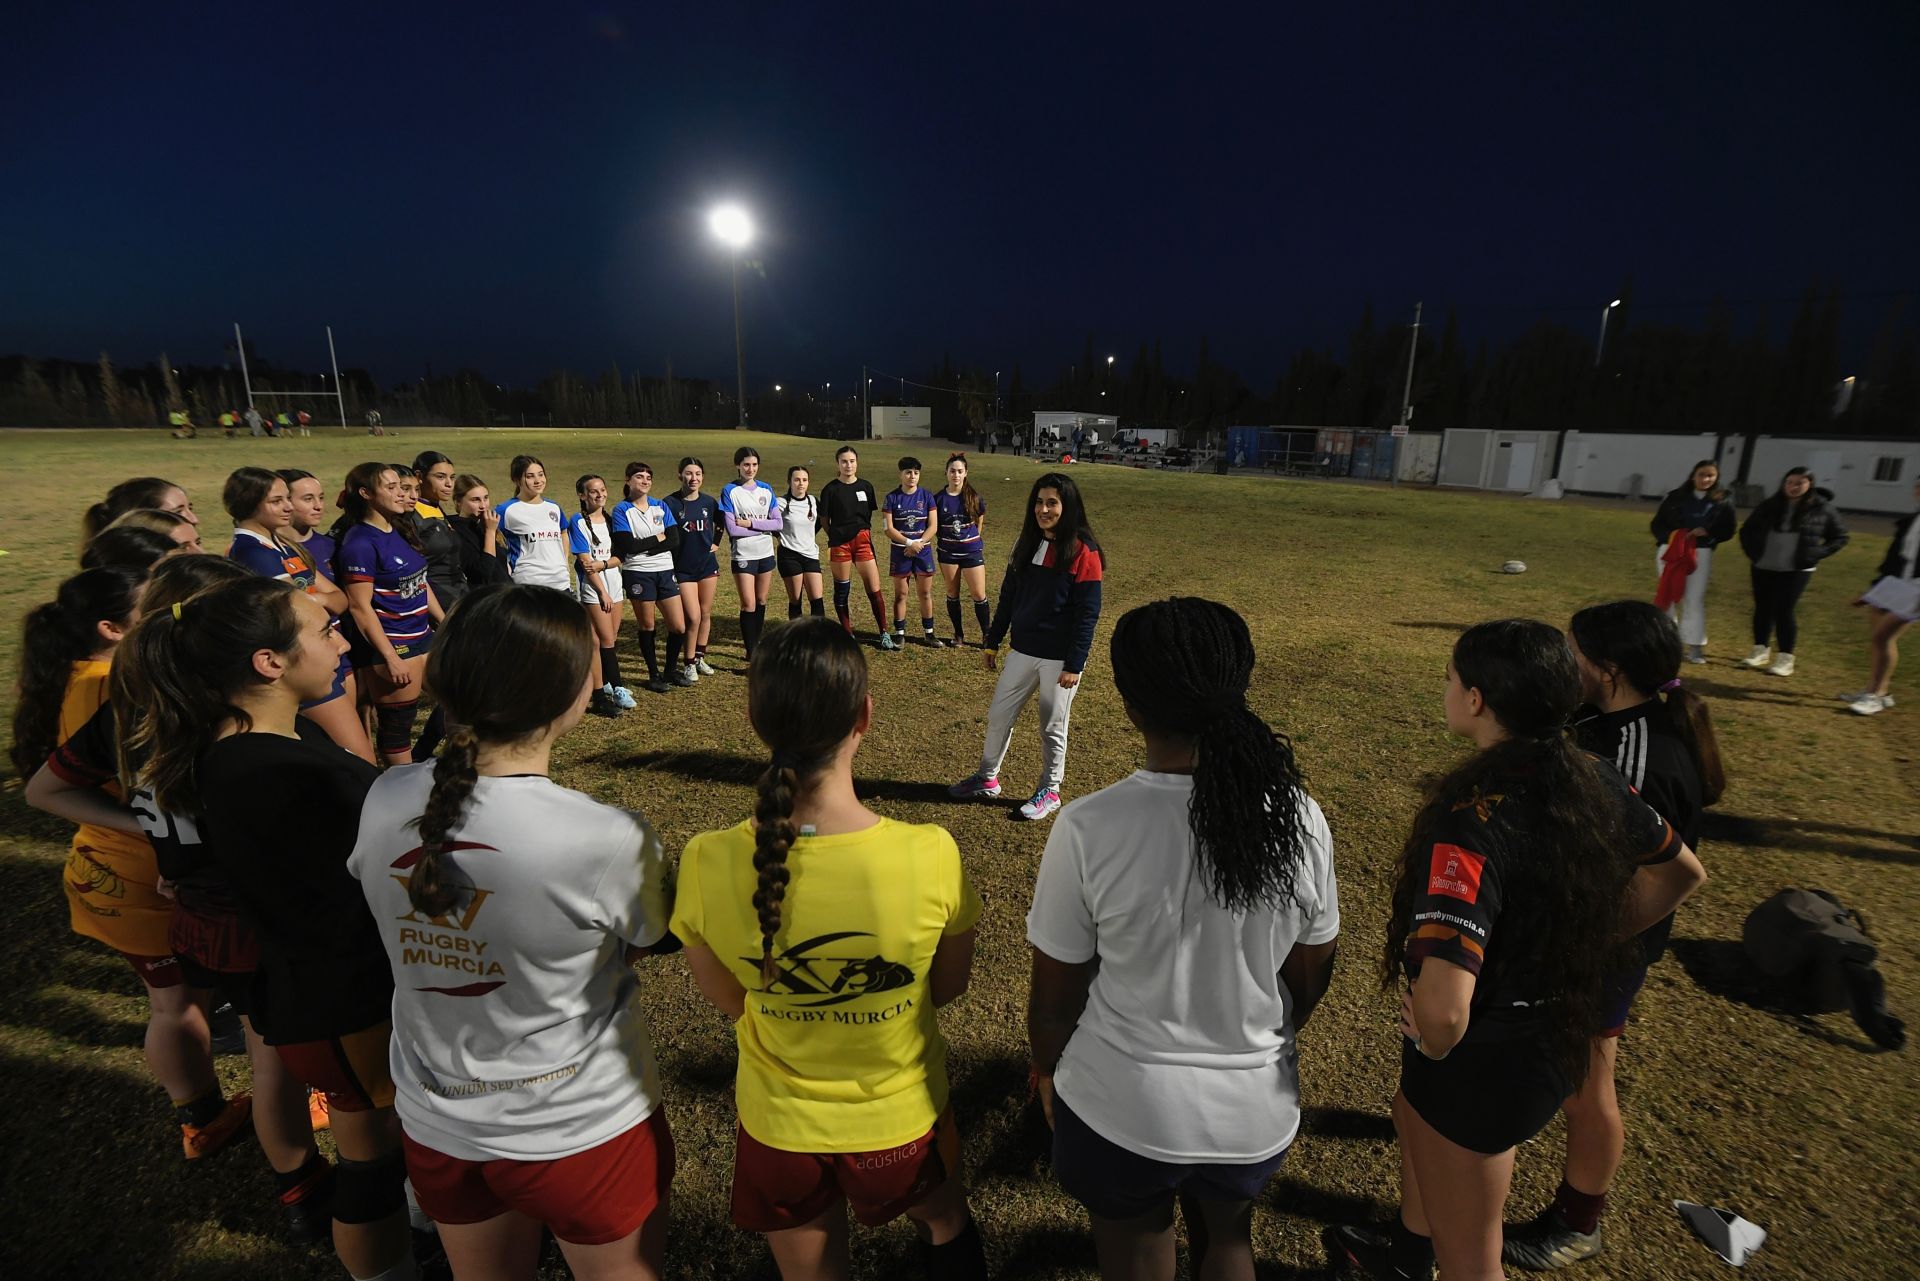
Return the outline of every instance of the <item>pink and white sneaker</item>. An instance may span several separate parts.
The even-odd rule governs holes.
[[[1019,807],[1017,812],[1020,818],[1029,821],[1036,821],[1049,817],[1061,808],[1062,802],[1059,792],[1043,786],[1037,790],[1030,799]]]
[[[951,798],[962,800],[997,798],[1001,793],[1001,786],[997,777],[978,772],[948,787],[948,793]]]

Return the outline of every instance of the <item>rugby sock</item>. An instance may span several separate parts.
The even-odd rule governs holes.
[[[639,636],[640,649],[647,668],[650,680],[657,679],[659,674],[657,635],[653,630],[642,630]]]
[[[834,587],[835,608],[838,619],[849,634],[853,634],[850,612],[851,580],[844,581],[836,580]]]
[[[1435,1259],[1431,1237],[1417,1234],[1405,1226],[1404,1221],[1396,1218],[1391,1229],[1388,1260],[1396,1274],[1403,1277],[1427,1277],[1434,1265]]]
[[[815,597],[810,599],[810,613],[812,617],[825,619],[825,603],[823,597]]]
[[[738,620],[742,643],[747,659],[751,660],[755,643],[754,626],[755,613],[750,610],[741,610],[738,615]]]
[[[616,647],[600,647],[601,670],[604,684],[610,687],[617,687],[622,684]]]
[[[682,655],[686,634],[669,630],[666,651],[666,661],[667,669],[670,674],[677,674],[682,664]]]
[[[757,647],[764,634],[766,617],[766,604],[763,600],[756,607],[754,614],[754,640]]]
[[[801,603],[799,598],[790,597],[788,605],[788,618],[790,621],[799,619],[802,612]]]
[[[924,1275],[932,1281],[983,1281],[988,1276],[983,1244],[975,1219],[970,1216],[966,1225],[955,1237],[945,1243],[938,1245],[922,1243],[920,1250]]]
[[[1607,1193],[1589,1194],[1580,1191],[1563,1179],[1556,1193],[1553,1209],[1556,1214],[1567,1226],[1580,1233],[1590,1235],[1595,1231],[1603,1212]]]
[[[973,602],[975,615],[982,635],[983,640],[990,627],[991,619],[990,609],[985,599]]]
[[[935,627],[935,621],[933,615],[924,615],[922,620],[923,624],[923,631],[926,639],[931,640],[936,639]]]
[[[173,1101],[177,1121],[183,1125],[190,1125],[196,1128],[204,1128],[220,1118],[226,1107],[226,1101],[217,1083],[211,1090],[197,1098],[184,1101]]]
[[[315,1151],[296,1171],[288,1173],[275,1172],[273,1176],[275,1193],[283,1197],[324,1172],[329,1168],[327,1161]]]
[[[955,596],[946,599],[946,608],[949,619],[954,629],[956,641],[964,640],[963,615],[959,599]]]
[[[887,617],[885,602],[881,592],[876,590],[866,592],[873,614],[877,629],[883,633],[888,630]]]

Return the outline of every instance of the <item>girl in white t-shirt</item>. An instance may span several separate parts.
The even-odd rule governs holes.
[[[1195,1275],[1252,1275],[1251,1205],[1285,1156],[1300,1123],[1296,1036],[1329,983],[1339,925],[1330,833],[1318,807],[1303,789],[1291,748],[1245,701],[1255,655],[1245,621],[1224,605],[1194,598],[1175,598],[1132,610],[1116,624],[1111,643],[1114,678],[1129,719],[1145,736],[1145,769],[1062,810],[1046,843],[1027,925],[1033,960],[1029,1023],[1033,1068],[1053,1138],[1053,1167],[1064,1189],[1088,1207],[1104,1276],[1173,1277],[1173,1201],[1182,1201]]]
[[[608,492],[605,480],[595,473],[579,477],[575,485],[581,511],[568,522],[569,552],[574,556],[578,596],[587,613],[595,635],[598,658],[597,702],[624,710],[637,706],[632,692],[622,684],[618,665],[617,646],[624,587],[620,561],[615,554],[607,509]]]
[[[555,592],[516,585],[474,590],[439,635],[427,674],[452,727],[438,762],[387,772],[368,795],[349,869],[362,885],[396,978],[390,1057],[409,1173],[419,1205],[436,1223],[456,1276],[534,1277],[542,1224],[553,1230],[576,1276],[657,1278],[662,1265],[674,1157],[647,1027],[637,1006],[631,957],[662,942],[668,918],[666,862],[660,842],[645,820],[556,785],[548,776],[551,744],[580,721],[591,693],[593,634],[578,604]]]
[[[812,617],[824,617],[824,582],[820,563],[818,539],[820,512],[818,499],[810,493],[810,470],[802,464],[789,467],[787,492],[779,501],[778,509],[782,524],[776,554],[777,568],[784,582],[789,600],[788,617],[790,621],[801,617],[803,596],[810,604]]]

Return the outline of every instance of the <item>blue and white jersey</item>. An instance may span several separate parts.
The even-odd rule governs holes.
[[[639,502],[623,501],[614,507],[611,518],[613,530],[628,533],[642,539],[664,537],[667,530],[678,526],[674,514],[664,501],[649,495]],[[625,557],[622,564],[625,569],[637,573],[670,572],[674,567],[672,550],[664,548],[660,551]]]
[[[365,522],[348,529],[340,539],[336,556],[344,584],[370,583],[372,590],[372,604],[383,632],[396,645],[422,641],[432,632],[426,576],[427,561],[397,530],[383,530]]]
[[[558,504],[546,499],[531,504],[514,498],[497,505],[498,533],[506,551],[510,578],[517,584],[542,586],[565,591],[571,589],[565,515]]]
[[[569,553],[575,557],[586,556],[596,561],[612,561],[612,543],[610,525],[604,513],[595,518],[578,512],[568,522]],[[623,600],[621,571],[617,561],[598,571],[612,601]],[[576,560],[577,596],[584,604],[599,605],[600,596],[593,586],[591,573],[579,567]]]
[[[723,487],[719,501],[720,510],[740,526],[747,526],[750,521],[765,521],[777,519],[776,505],[778,501],[776,493],[767,482],[757,479],[752,482],[732,482]],[[770,532],[759,532],[748,535],[733,535],[733,559],[740,561],[758,560],[774,555],[774,535]]]

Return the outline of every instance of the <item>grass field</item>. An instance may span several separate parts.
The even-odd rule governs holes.
[[[1784,885],[1822,886],[1861,908],[1873,922],[1895,1011],[1920,1015],[1920,798],[1912,782],[1920,740],[1920,657],[1895,683],[1901,706],[1872,720],[1851,716],[1829,696],[1862,683],[1864,626],[1846,603],[1865,584],[1886,543],[1876,532],[1824,565],[1803,601],[1799,674],[1785,681],[1731,666],[1746,650],[1747,575],[1737,550],[1723,554],[1710,597],[1714,662],[1684,675],[1711,699],[1733,779],[1700,851],[1714,879],[1680,914],[1671,954],[1650,978],[1620,1054],[1629,1147],[1608,1214],[1609,1251],[1579,1273],[1589,1278],[1699,1278],[1722,1267],[1676,1220],[1677,1197],[1733,1208],[1773,1234],[1748,1268],[1755,1277],[1882,1277],[1905,1273],[1920,1254],[1914,1150],[1920,1147],[1920,1081],[1912,1057],[1877,1053],[1841,1014],[1808,1019],[1773,1010],[1739,955],[1740,922],[1752,905]],[[1442,663],[1459,628],[1482,619],[1523,614],[1562,624],[1579,605],[1652,591],[1646,507],[1534,503],[1473,494],[1082,468],[1077,474],[1109,558],[1105,617],[1075,715],[1065,795],[1083,795],[1137,767],[1142,755],[1104,670],[1106,634],[1124,608],[1178,592],[1219,598],[1243,611],[1261,655],[1251,699],[1294,743],[1335,835],[1346,938],[1334,984],[1302,1041],[1306,1128],[1258,1215],[1256,1243],[1264,1277],[1323,1276],[1322,1225],[1387,1212],[1398,1192],[1388,1105],[1398,1064],[1393,1002],[1375,981],[1391,867],[1425,778],[1461,755],[1441,726]],[[58,875],[69,829],[24,807],[14,782],[0,796],[0,892],[7,904],[0,1012],[0,1274],[21,1278],[338,1278],[336,1262],[280,1247],[265,1167],[251,1141],[185,1169],[169,1114],[140,1057],[143,999],[123,963],[68,932]],[[943,787],[975,764],[992,682],[974,649],[871,654],[877,721],[857,765],[862,795],[881,813],[950,827],[987,905],[972,991],[943,1014],[975,1208],[999,1277],[1093,1276],[1085,1218],[1051,1180],[1043,1122],[1026,1100],[1024,914],[1046,829],[1009,822],[1004,807],[951,805]],[[160,433],[1,433],[13,492],[0,539],[0,666],[10,706],[20,619],[74,564],[79,512],[118,478],[159,473],[192,491],[210,549],[226,546],[219,483],[238,464],[299,465],[331,478],[361,459],[438,448],[506,494],[506,460],[522,449],[542,455],[564,505],[573,476],[643,457],[664,473],[684,452],[704,456],[715,492],[736,444],[752,439],[775,486],[797,460],[827,479],[832,443],[738,433],[421,431],[383,442],[319,432],[312,439],[170,442]],[[647,814],[675,851],[695,832],[742,818],[762,755],[747,723],[730,583],[719,589],[712,678],[571,734],[556,756],[561,781]],[[678,1147],[670,1273],[688,1277],[772,1277],[764,1246],[727,1224],[733,1050],[723,1019],[700,1001],[678,958],[647,964],[643,987]],[[1003,455],[978,460],[974,477],[988,500],[989,558],[1004,556],[1037,465]],[[1558,1181],[1559,1125],[1522,1150],[1509,1217],[1530,1216]],[[864,1276],[905,1276],[909,1231],[901,1224],[856,1237]],[[1005,769],[1009,792],[1024,797],[1039,762],[1030,711]],[[865,450],[865,476],[890,489],[898,447],[877,442]],[[244,1059],[221,1061],[229,1086],[244,1085]],[[622,643],[628,673],[641,669],[629,629]],[[1495,572],[1515,555],[1531,567],[1520,577]]]

